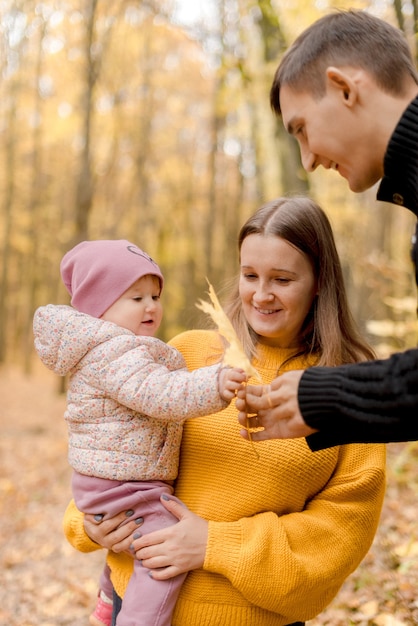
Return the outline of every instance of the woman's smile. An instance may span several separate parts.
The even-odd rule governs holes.
[[[264,309],[259,307],[255,304],[253,305],[255,309],[259,314],[264,315],[270,316],[271,315],[279,312],[279,309]]]

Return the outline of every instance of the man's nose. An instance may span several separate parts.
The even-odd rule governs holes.
[[[307,148],[302,149],[301,147],[301,158],[302,164],[304,168],[307,172],[312,172],[317,168],[318,164],[315,155]]]

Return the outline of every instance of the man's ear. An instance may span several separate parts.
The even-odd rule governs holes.
[[[333,66],[329,66],[326,70],[327,88],[336,89],[342,97],[345,105],[352,107],[358,97],[358,86],[351,72],[342,70]]]

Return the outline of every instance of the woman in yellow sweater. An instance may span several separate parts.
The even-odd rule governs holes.
[[[240,437],[235,404],[214,415],[185,422],[180,468],[174,491],[185,507],[170,500],[162,502],[180,521],[165,530],[142,536],[135,520],[116,528],[127,514],[99,523],[91,516],[83,517],[70,502],[65,519],[65,530],[70,541],[77,549],[88,552],[106,546],[115,594],[113,624],[132,569],[132,551],[155,579],[164,579],[188,570],[174,613],[172,626],[279,626],[298,624],[315,617],[329,604],[349,574],[355,570],[370,548],[378,523],[385,489],[385,449],[383,445],[350,444],[312,453],[304,439],[266,441],[253,445]],[[356,329],[348,308],[341,268],[329,222],[323,211],[308,198],[281,198],[265,205],[243,225],[239,235],[240,275],[227,312],[264,385],[282,372],[314,365],[334,365],[373,358],[373,354]],[[187,331],[170,342],[183,353],[190,370],[211,364],[222,358],[223,342],[216,331]]]

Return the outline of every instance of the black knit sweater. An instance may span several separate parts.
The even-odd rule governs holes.
[[[341,444],[360,442],[369,443],[418,440],[418,348],[394,355],[388,359],[336,367],[314,367],[305,371],[299,384],[298,399],[301,412],[306,424],[320,431],[307,438],[307,442],[313,451]],[[408,107],[401,118],[389,142],[384,161],[384,175],[377,194],[377,199],[406,207],[418,216],[418,97]],[[412,257],[415,264],[415,275],[418,286],[418,224],[413,238]]]

